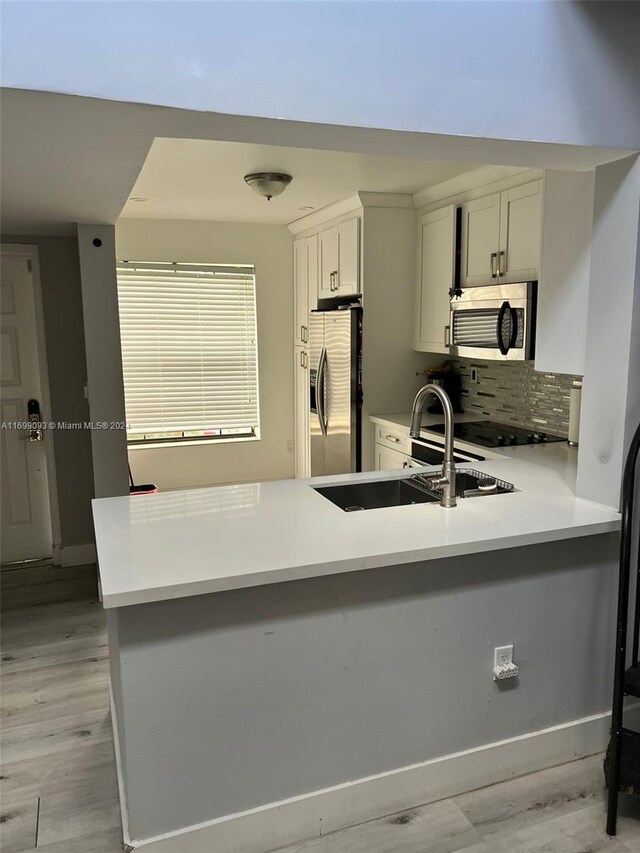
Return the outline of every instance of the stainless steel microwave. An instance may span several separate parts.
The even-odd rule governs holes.
[[[455,291],[450,303],[450,350],[453,355],[496,360],[523,361],[532,359],[534,355],[535,323],[537,282],[530,281],[510,284],[480,286]]]

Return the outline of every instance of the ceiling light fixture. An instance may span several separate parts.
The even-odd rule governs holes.
[[[255,192],[265,197],[269,202],[273,196],[281,194],[292,181],[292,176],[285,173],[271,172],[260,172],[245,175],[244,180]]]

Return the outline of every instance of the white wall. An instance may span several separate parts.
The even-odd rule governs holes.
[[[638,301],[635,295],[638,271],[638,256],[640,180],[640,159],[633,157],[597,168],[595,173],[594,218],[591,257],[584,384],[582,397],[580,443],[577,488],[578,496],[612,507],[619,507],[622,474],[627,447],[636,426],[640,400],[640,387],[638,383]]]
[[[167,489],[235,482],[293,477],[294,456],[288,449],[288,441],[293,439],[293,376],[291,355],[293,344],[293,285],[292,236],[285,226],[258,225],[220,222],[120,219],[116,231],[116,254],[118,259],[204,263],[248,263],[256,266],[258,345],[258,360],[260,391],[261,440],[159,448],[130,449],[129,453],[134,479],[139,483],[155,482],[161,489]]]
[[[3,3],[3,85],[19,88],[39,89],[200,110],[318,122],[510,139],[525,139],[636,148],[640,136],[638,27],[640,18],[639,4],[624,2],[433,2],[215,3],[147,2],[114,4],[110,3],[74,3],[72,16],[62,2],[39,3],[36,15],[30,2]],[[149,22],[153,22],[153,38],[149,38]]]
[[[77,228],[84,325],[90,419],[95,424],[122,424],[124,420],[124,394],[123,389],[115,264],[115,230],[113,225],[96,225],[78,224]],[[126,463],[126,435],[124,430],[111,427],[107,429],[92,429],[91,436],[94,488],[94,496],[98,498],[129,494]]]

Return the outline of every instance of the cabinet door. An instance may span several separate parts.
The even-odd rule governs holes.
[[[456,208],[454,204],[422,216],[418,222],[417,249],[417,282],[416,307],[415,349],[430,352],[448,352],[448,332],[450,299],[449,290],[454,285],[455,267]]]
[[[295,464],[294,469],[296,478],[310,477],[309,421],[309,370],[308,365],[309,361],[307,348],[295,347],[294,352],[294,374],[295,378],[294,393],[294,407],[295,425],[294,429],[295,445]]]
[[[330,298],[336,295],[336,286],[339,269],[339,248],[338,227],[334,226],[321,232],[319,236],[320,262],[320,278],[318,294],[319,298]]]
[[[319,236],[316,234],[305,239],[307,256],[307,277],[308,309],[309,311],[317,309],[319,285]]]
[[[497,283],[497,254],[499,250],[501,193],[496,193],[491,195],[465,203],[462,207],[463,212],[462,227],[461,280],[462,287],[470,287]]]
[[[399,451],[392,449],[381,444],[376,443],[375,448],[375,470],[396,470],[404,468],[408,459],[407,455]]]
[[[510,283],[537,279],[540,252],[541,214],[541,181],[537,180],[502,192],[501,197],[499,263],[499,283]]]
[[[360,294],[359,277],[359,229],[360,221],[358,217],[341,223],[337,226],[338,230],[338,259],[337,294],[341,296]]]
[[[307,241],[304,237],[294,242],[294,341],[295,345],[305,345],[308,339],[309,288],[308,281],[308,254]]]

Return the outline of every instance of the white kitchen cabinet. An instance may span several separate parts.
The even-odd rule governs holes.
[[[360,293],[359,272],[359,258],[360,254],[359,239],[360,220],[356,218],[341,222],[338,226],[338,237],[339,263],[337,283],[337,295],[341,296],[354,295]]]
[[[334,226],[320,232],[319,239],[320,268],[319,287],[318,294],[320,298],[325,299],[335,297],[335,284],[338,273],[339,261],[339,248],[338,227]]]
[[[294,241],[294,344],[303,346],[307,340],[309,306],[307,280],[307,252],[306,239],[302,238]]]
[[[456,226],[456,206],[452,204],[441,209],[421,216],[418,221],[417,242],[417,262],[416,319],[414,345],[416,350],[447,353],[450,297],[449,290],[454,286],[455,272]]]
[[[294,391],[295,423],[294,446],[295,453],[294,470],[296,478],[310,477],[309,415],[309,358],[307,349],[302,347],[294,347]]]
[[[354,295],[360,293],[359,274],[359,230],[360,222],[359,218],[353,218],[335,225],[320,232],[319,238],[320,270],[318,296],[323,299],[344,296]]]
[[[407,466],[405,464],[408,460],[408,456],[400,451],[391,448],[387,446],[376,442],[375,449],[375,470],[383,471],[386,470],[397,470]]]
[[[538,278],[542,208],[542,182],[538,180],[504,191],[500,195],[500,234],[498,264],[498,283],[509,283],[534,280]]]
[[[462,242],[461,265],[461,283],[463,288],[496,283],[497,255],[499,248],[500,226],[500,193],[495,193],[484,197],[467,202],[462,205]]]
[[[541,180],[538,180],[463,203],[461,270],[461,286],[468,287],[532,280],[538,279],[542,206]]]
[[[308,329],[309,311],[317,308],[318,288],[318,235],[313,235],[309,237],[297,239],[294,243],[294,314],[295,318],[294,333],[294,341],[296,345],[306,345],[308,341]]]

